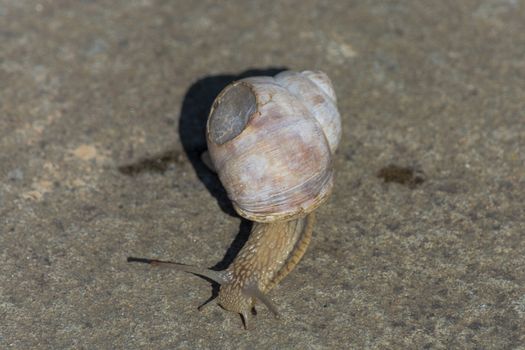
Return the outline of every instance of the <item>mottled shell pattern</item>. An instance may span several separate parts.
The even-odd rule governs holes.
[[[341,135],[341,124],[334,91],[329,78],[322,72],[307,71],[301,72],[285,71],[273,77],[251,77],[237,81],[227,86],[214,101],[207,123],[207,141],[211,159],[222,183],[238,214],[252,221],[265,222],[295,219],[312,211],[325,201],[331,192],[333,184],[332,156],[338,145]]]

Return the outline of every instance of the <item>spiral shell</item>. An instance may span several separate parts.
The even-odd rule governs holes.
[[[333,89],[327,76],[321,72],[297,72],[285,71],[274,77],[253,77],[240,80],[228,85],[217,97],[210,112],[207,125],[207,140],[211,159],[234,207],[240,215],[252,221],[265,222],[293,219],[311,212],[326,200],[332,190],[333,182],[332,156],[339,142],[341,133],[340,118]]]

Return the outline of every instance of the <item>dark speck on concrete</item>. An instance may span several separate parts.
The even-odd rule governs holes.
[[[141,159],[136,162],[124,165],[118,167],[119,172],[125,175],[134,176],[143,173],[163,173],[167,171],[171,167],[184,163],[185,159],[182,153],[177,151],[167,151],[158,155]]]
[[[418,185],[422,184],[425,180],[424,174],[420,171],[417,171],[412,168],[407,167],[403,167],[392,164],[380,169],[377,175],[378,177],[383,179],[387,183],[396,183],[400,184],[405,185],[411,188],[415,188]]]

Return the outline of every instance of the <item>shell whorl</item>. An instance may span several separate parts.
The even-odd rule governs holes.
[[[335,102],[335,96],[329,80],[323,72],[308,72],[301,73],[286,71],[274,77],[252,77],[235,82],[226,87],[216,99],[210,112],[207,127],[208,147],[212,161],[234,207],[241,216],[254,221],[269,222],[296,218],[312,211],[327,199],[331,191],[333,182],[332,157],[340,138],[340,119]]]
[[[275,79],[299,99],[303,102],[320,124],[329,143],[332,154],[334,154],[340,141],[341,135],[341,122],[339,113],[336,103],[336,96],[329,78],[322,72],[307,71],[299,72],[286,71],[277,75]]]

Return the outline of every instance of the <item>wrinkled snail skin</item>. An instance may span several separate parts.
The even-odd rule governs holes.
[[[290,221],[270,223],[254,223],[249,239],[241,250],[233,263],[226,271],[230,282],[221,286],[218,299],[219,304],[226,309],[242,315],[246,326],[248,325],[249,319],[248,315],[258,299],[266,305],[273,314],[278,315],[277,309],[265,295],[283,279],[297,264],[304,254],[311,239],[316,214],[311,213],[304,217]]]
[[[285,71],[273,77],[253,77],[234,82],[226,87],[215,99],[207,123],[207,139],[209,155],[203,155],[203,161],[211,166],[218,175],[238,214],[254,223],[248,240],[230,266],[224,271],[214,271],[192,266],[173,263],[156,263],[210,278],[220,284],[218,302],[224,309],[241,314],[247,329],[250,314],[257,301],[264,303],[273,314],[278,315],[277,309],[267,295],[297,264],[304,254],[311,239],[315,220],[314,210],[327,200],[332,191],[334,174],[332,158],[341,137],[341,124],[334,91],[329,79],[324,73],[309,71],[299,72]]]

